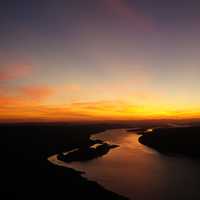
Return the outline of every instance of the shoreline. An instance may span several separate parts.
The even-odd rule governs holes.
[[[106,129],[100,132],[99,131],[92,133],[88,139],[89,140],[87,145],[86,145],[88,149],[94,148],[95,149],[97,149],[97,151],[97,152],[93,158],[93,156],[88,158],[89,157],[84,158],[85,155],[81,155],[84,157],[82,159],[78,154],[78,157],[75,156],[75,160],[71,159],[68,161],[64,159],[65,157],[69,156],[75,152],[81,149],[81,147],[79,148],[72,149],[67,152],[64,152],[63,155],[64,156],[63,159],[59,159],[61,158],[60,156],[62,153],[55,154],[48,157],[47,159],[49,163],[55,167],[64,168],[64,170],[69,171],[70,171],[78,176],[87,182],[89,182],[95,185],[96,189],[98,188],[103,191],[101,192],[108,193],[112,196],[110,196],[109,199],[123,200],[128,200],[129,198],[123,196],[107,189],[102,186],[102,185],[95,181],[90,180],[83,176],[86,172],[75,169],[71,167],[70,167],[69,163],[74,161],[78,161],[83,162],[89,160],[95,159],[104,155],[108,153],[110,149],[118,147],[118,145],[113,144],[109,144],[103,141],[97,140],[93,140],[91,139],[92,135],[99,134],[107,130],[109,129]],[[102,155],[102,152],[98,152],[98,149],[97,148],[100,146],[105,145],[105,144],[108,145]],[[96,146],[97,144],[97,147],[95,148],[92,146]],[[97,199],[99,198],[97,197],[96,197]]]
[[[139,137],[138,141],[142,144],[154,149],[164,154],[174,156],[180,155],[181,156],[185,156],[189,158],[196,158],[196,159],[200,158],[200,127],[180,127],[176,128],[160,128],[153,130],[150,134],[146,134],[146,133]]]
[[[31,200],[38,199],[56,199],[65,197],[69,199],[98,199],[125,200],[127,198],[106,189],[97,183],[81,176],[81,172],[78,172],[73,169],[56,166],[49,162],[46,158],[53,154],[60,152],[68,151],[91,144],[90,136],[104,131],[109,128],[102,125],[66,126],[57,125],[59,126],[51,126],[31,125],[17,126],[13,125],[11,126],[6,126],[0,127],[1,131],[1,136],[0,145],[3,159],[5,164],[0,165],[1,178],[4,183],[2,187],[3,195],[6,195],[10,199],[19,199],[24,200],[28,198]]]
[[[104,132],[110,128],[107,128],[102,130],[94,132],[89,135],[88,140],[84,145],[81,145],[77,148],[71,149],[67,152],[55,154],[50,156],[47,158],[48,162],[56,168],[57,167],[67,171],[71,171],[72,174],[76,174],[80,178],[89,183],[95,187],[95,190],[101,190],[101,195],[107,195],[110,200],[128,200],[129,198],[119,194],[107,189],[97,182],[92,180],[90,180],[84,176],[83,176],[86,172],[78,170],[69,166],[70,161],[71,162],[78,161],[82,162],[87,161],[94,159],[96,159],[108,153],[113,148],[117,148],[118,146],[119,145],[111,144],[107,143],[103,141],[94,139],[95,140],[91,139],[93,135],[100,134]],[[67,159],[67,156],[74,153],[75,152],[80,150],[81,148],[85,149],[97,149],[97,150],[94,156],[79,155],[74,157],[74,161],[73,158],[65,161],[65,156]],[[102,151],[98,152],[98,147],[101,147],[102,145],[106,145],[106,146],[102,153]],[[61,159],[60,155],[63,154],[63,159]],[[100,197],[96,197],[97,200]],[[89,152],[85,152],[83,153],[87,153]]]

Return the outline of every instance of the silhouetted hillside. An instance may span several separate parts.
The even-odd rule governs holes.
[[[170,153],[183,154],[188,156],[199,157],[200,157],[200,127],[185,127],[183,128],[163,128],[155,129],[152,133],[144,134],[139,138],[139,142],[148,146],[154,148],[159,151],[165,153]]]

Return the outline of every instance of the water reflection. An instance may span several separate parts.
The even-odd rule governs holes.
[[[86,162],[74,162],[66,165],[79,170],[86,172],[85,176],[90,179],[98,182],[106,188],[130,198],[130,199],[143,200],[152,199],[156,200],[187,199],[200,199],[199,185],[200,183],[200,170],[199,172],[200,163],[199,162],[184,158],[168,157],[158,153],[158,152],[142,145],[138,141],[138,135],[122,129],[123,130],[109,130],[93,136],[93,139],[99,139],[120,145],[120,147],[112,150],[107,154],[97,159]]]

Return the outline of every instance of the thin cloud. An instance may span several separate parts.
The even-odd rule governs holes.
[[[32,72],[32,66],[28,65],[15,65],[11,66],[5,67],[2,69],[0,69],[0,81],[5,81],[19,79],[23,78],[31,74]]]
[[[12,105],[16,106],[21,104],[21,100],[17,98],[9,96],[0,96],[0,105],[1,107],[12,106]]]
[[[47,98],[55,93],[55,89],[48,86],[27,86],[22,88],[21,87],[21,92],[23,96],[28,97],[34,100],[42,100]]]
[[[126,21],[130,22],[131,24],[137,28],[138,28],[142,29],[146,31],[150,31],[152,30],[154,26],[153,25],[152,19],[144,14],[140,9],[135,6],[131,5],[129,5],[127,0],[104,0],[105,5],[107,10],[110,14],[115,15],[122,18]]]
[[[64,93],[64,91],[69,92],[79,92],[81,89],[80,85],[76,84],[67,84],[69,85],[65,85],[63,88],[62,86],[60,87],[63,91]]]
[[[26,119],[28,121],[83,121],[114,120],[149,119],[179,118],[192,118],[199,116],[199,112],[189,111],[190,110],[179,111],[171,109],[158,109],[155,113],[155,108],[150,108],[132,104],[128,104],[127,102],[115,101],[107,101],[81,102],[73,103],[66,105],[41,105],[37,102],[33,103],[30,101],[25,101],[22,99],[16,97],[12,97],[0,96],[0,121],[22,121]]]

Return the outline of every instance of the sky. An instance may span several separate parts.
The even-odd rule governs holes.
[[[200,118],[200,41],[199,37],[200,33],[200,2],[196,0],[108,0],[13,0],[0,1],[0,122],[21,121],[78,121],[111,120],[160,119],[179,119]]]

